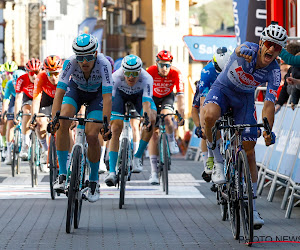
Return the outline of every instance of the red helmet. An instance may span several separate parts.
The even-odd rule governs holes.
[[[63,66],[63,64],[61,58],[59,56],[51,55],[47,57],[44,60],[44,69],[46,70],[53,71],[57,71],[57,70],[62,68]]]
[[[163,50],[159,52],[156,57],[156,60],[159,61],[159,60],[168,61],[172,62],[173,58],[174,57],[170,54],[172,53],[166,50]]]
[[[25,69],[28,71],[35,71],[40,70],[41,64],[40,60],[36,58],[31,58],[25,65]]]

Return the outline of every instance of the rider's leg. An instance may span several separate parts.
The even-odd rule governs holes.
[[[149,142],[149,146],[148,147],[150,159],[151,168],[151,172],[154,173],[154,172],[157,173],[157,167],[158,153],[159,155],[158,148],[158,135],[159,129],[157,128],[155,128],[152,136]]]
[[[7,123],[6,131],[7,147],[7,159],[6,163],[11,163],[12,159],[11,157],[12,143],[14,132],[14,125],[13,120],[8,120]]]
[[[139,143],[140,137],[140,120],[138,119],[130,119],[130,124],[132,129],[133,139],[133,153],[135,154],[137,151]]]
[[[38,117],[36,118],[37,124],[35,131],[39,140],[39,141],[42,146],[44,151],[46,151],[48,150],[47,139],[46,141],[47,125],[47,117]],[[44,115],[42,114],[37,114],[40,115]]]
[[[64,120],[60,120],[60,126],[56,134],[57,134],[57,138],[56,142],[57,148],[57,154],[59,165],[59,172],[60,176],[62,174],[66,175],[67,173],[67,165],[66,167],[67,162],[68,154],[70,147],[69,129],[71,122],[72,121]],[[66,104],[62,104],[61,111],[61,116],[65,116],[72,117],[74,116],[76,112],[76,108],[71,104],[64,103]]]
[[[22,138],[23,140],[22,145],[26,145],[28,146],[30,142],[30,127],[29,129],[30,121],[30,116],[24,115],[22,117]],[[23,106],[22,109],[23,114],[30,114],[31,110],[31,105],[26,104],[26,105]]]
[[[110,148],[109,157],[109,163],[110,173],[116,172],[115,168],[116,166],[118,154],[119,146],[119,138],[123,128],[123,120],[117,119],[113,120],[111,120],[111,127],[112,137],[109,144]]]

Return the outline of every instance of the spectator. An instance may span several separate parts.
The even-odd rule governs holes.
[[[281,59],[285,61],[285,63],[293,66],[300,67],[300,56],[296,56],[296,52],[297,54],[300,50],[300,44],[298,43],[291,43],[287,45],[287,49],[286,50],[283,48],[279,56],[281,57]]]

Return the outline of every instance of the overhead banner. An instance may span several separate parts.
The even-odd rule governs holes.
[[[266,0],[233,0],[233,12],[234,18],[235,32],[237,40],[237,44],[239,45],[246,41],[258,43],[260,35],[266,24],[267,13],[266,12]]]
[[[222,47],[227,47],[228,51],[229,50],[233,52],[237,45],[236,38],[235,36],[213,35],[210,35],[212,36],[185,36],[184,35],[183,40],[185,44],[188,49],[191,56],[194,61],[208,61],[212,59],[214,53],[216,53],[217,48]]]
[[[40,4],[38,3],[29,3],[28,6],[28,16],[29,22],[28,20],[29,42],[29,58],[40,58],[40,43],[41,45],[40,36],[41,31],[40,28],[41,24],[40,9]]]

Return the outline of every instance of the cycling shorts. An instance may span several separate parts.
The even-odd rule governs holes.
[[[88,105],[86,110],[87,112],[87,118],[97,119],[98,120],[102,120],[103,101],[102,92],[102,87],[99,88],[98,91],[94,92],[88,92],[78,89],[77,84],[73,81],[71,79],[67,87],[67,90],[64,96],[62,104],[69,104],[75,107],[77,113],[83,104],[87,104]]]
[[[32,103],[32,98],[28,97],[25,93],[23,93],[22,106],[22,107],[26,105],[30,105],[31,107]]]
[[[55,99],[53,98],[48,95],[43,91],[40,105],[39,113],[42,113],[48,116],[49,115],[51,115],[53,100]]]
[[[231,106],[233,113],[233,117],[235,121],[235,124],[257,124],[255,105],[254,98],[254,93],[246,93],[234,91],[228,88],[226,88],[217,84],[213,84],[208,94],[205,99],[204,106],[209,103],[214,103],[221,107],[221,116],[228,111]],[[258,129],[255,127],[252,128],[247,128],[243,131],[242,136],[243,141],[257,141]]]
[[[14,112],[15,98],[12,94],[11,96],[8,108],[7,113],[11,113],[13,115],[8,115],[7,118],[7,120],[13,120],[14,118],[14,114],[13,116]]]
[[[125,113],[125,104],[126,102],[130,102],[134,105],[135,109],[138,114],[143,115],[142,97],[143,93],[142,91],[135,94],[131,94],[129,95],[118,89],[117,88],[113,99],[112,111],[112,115],[114,114],[119,114],[124,115]],[[152,99],[151,99],[150,103],[151,109],[156,111],[156,108],[154,103]],[[117,120],[115,119],[123,120],[123,118],[122,117],[112,116],[110,120]]]
[[[174,92],[171,92],[170,94],[164,97],[160,98],[153,96],[153,100],[156,106],[157,110],[157,114],[160,114],[161,110],[166,109],[170,110],[172,113],[174,110],[174,104],[175,96]]]

